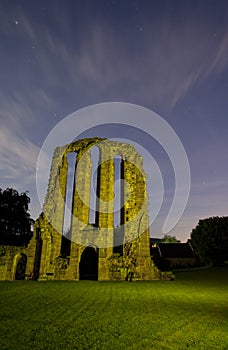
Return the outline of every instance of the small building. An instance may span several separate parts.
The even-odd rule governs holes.
[[[163,243],[153,244],[151,251],[156,265],[162,270],[166,270],[174,268],[192,267],[196,265],[196,257],[191,245],[189,241],[186,243]]]

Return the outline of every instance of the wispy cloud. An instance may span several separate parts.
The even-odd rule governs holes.
[[[47,122],[52,128],[59,119],[52,117],[56,111],[74,110],[83,105],[110,100],[118,100],[150,106],[160,106],[160,110],[170,111],[196,87],[204,84],[211,77],[216,78],[228,68],[228,33],[225,20],[218,32],[212,25],[204,7],[199,11],[192,5],[179,17],[171,16],[164,11],[158,19],[150,18],[153,14],[148,14],[139,30],[138,22],[132,19],[129,21],[125,19],[122,23],[109,21],[105,16],[94,16],[91,12],[84,24],[78,14],[72,16],[64,5],[61,11],[53,6],[52,19],[40,22],[40,17],[16,7],[10,7],[10,11],[2,9],[0,13],[0,28],[2,36],[1,44],[3,48],[1,52],[0,128],[0,152],[1,182],[13,184],[19,188],[34,183],[36,161],[39,150],[37,145],[48,135]]]
[[[1,175],[1,185],[10,186],[13,184],[19,189],[28,186],[35,183],[36,166],[36,162],[39,152],[39,148],[28,140],[21,137],[15,133],[10,131],[7,127],[2,126],[0,129],[0,147],[1,151],[0,153]]]
[[[60,15],[57,9],[53,11],[53,16],[60,29],[61,35],[56,35],[46,24],[42,26],[21,10],[16,12],[19,19],[19,34],[25,36],[27,45],[34,46],[34,71],[24,68],[28,80],[27,85],[31,85],[31,95],[35,96],[37,88],[45,87],[49,89],[49,100],[55,98],[55,94],[65,89],[70,92],[72,98],[78,92],[85,97],[104,98],[114,98],[147,101],[157,105],[162,103],[168,110],[173,108],[192,88],[206,80],[209,76],[219,74],[227,67],[228,49],[228,32],[223,32],[214,36],[208,19],[195,16],[194,7],[191,8],[177,26],[173,19],[164,13],[159,22],[146,19],[141,32],[134,26],[126,28],[124,34],[103,18],[92,18],[82,27],[79,17],[75,19],[75,24],[67,11]],[[127,40],[135,35],[135,40]],[[39,95],[35,98],[39,101]],[[35,77],[38,72],[39,78]]]

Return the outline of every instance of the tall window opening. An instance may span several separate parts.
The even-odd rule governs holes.
[[[120,225],[123,225],[124,223],[124,181],[122,181],[121,184],[121,201],[120,218]],[[124,161],[122,158],[120,166],[120,175],[121,179],[124,179]]]
[[[73,201],[74,184],[76,165],[76,158],[77,154],[74,152],[67,154],[68,172],[66,186],[65,211],[64,209],[63,231],[61,249],[61,256],[69,256],[70,254],[71,238],[71,221],[72,219]]]
[[[114,187],[114,233],[113,252],[116,253],[123,254],[123,227],[121,226],[122,222],[121,215],[122,217],[123,195],[123,181],[120,180],[123,179],[122,174],[122,157],[118,155],[115,155],[114,160],[114,182],[115,180]]]
[[[121,197],[121,163],[122,159],[120,156],[116,155],[114,157],[114,227],[116,227],[120,225],[121,221]]]
[[[90,206],[89,219],[89,223],[95,225],[96,221],[96,210],[97,202],[98,182],[98,172],[99,158],[100,152],[98,146],[93,146],[90,151],[92,167],[91,174],[90,193]]]

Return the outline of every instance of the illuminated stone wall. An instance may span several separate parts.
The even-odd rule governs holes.
[[[27,256],[26,277],[41,280],[51,279],[80,280],[80,262],[83,251],[88,246],[93,247],[98,256],[98,280],[123,280],[130,275],[135,279],[144,280],[159,278],[159,272],[150,257],[150,241],[148,211],[148,197],[146,187],[146,175],[143,168],[143,160],[132,145],[99,138],[92,138],[79,140],[68,145],[56,148],[53,156],[47,193],[44,203],[43,212],[36,221],[34,227],[34,234],[25,252]],[[63,253],[63,232],[68,169],[67,156],[71,152],[75,153],[76,161],[72,199],[71,238],[68,248],[68,253]],[[96,219],[94,224],[89,222],[91,188],[92,162],[90,150],[95,146],[99,148],[99,162],[97,181]],[[121,157],[121,177],[124,181],[121,188],[120,200],[123,205],[120,217],[120,224],[119,228],[114,228],[114,197],[115,163],[113,158],[117,155]],[[120,234],[122,246],[118,254],[112,244],[116,239],[116,234]]]

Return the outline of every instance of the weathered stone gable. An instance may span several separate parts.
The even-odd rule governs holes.
[[[77,141],[65,146],[57,147],[53,156],[48,187],[42,213],[35,223],[34,228],[34,234],[27,248],[22,250],[27,257],[26,278],[42,280],[51,279],[80,280],[80,266],[83,252],[89,247],[94,249],[94,253],[97,257],[97,274],[98,280],[125,280],[130,273],[134,279],[147,280],[159,277],[159,273],[150,257],[150,241],[148,213],[148,197],[146,187],[146,175],[143,168],[143,160],[132,145],[99,138],[91,138]],[[68,168],[67,156],[71,152],[75,153],[76,162],[74,178],[74,188],[72,198],[71,239],[68,243],[68,251],[63,249],[63,244],[67,240],[62,236],[63,230]],[[99,163],[97,181],[97,195],[96,216],[95,223],[91,224],[89,220],[92,161],[90,151],[95,145],[99,150]],[[121,178],[125,181],[121,191],[121,201],[123,205],[120,211],[120,228],[114,228],[114,195],[115,165],[114,156],[121,156]],[[1,279],[13,279],[16,250],[12,249],[2,261],[8,261],[0,270]],[[115,252],[115,242],[118,237],[122,237],[119,254]]]

